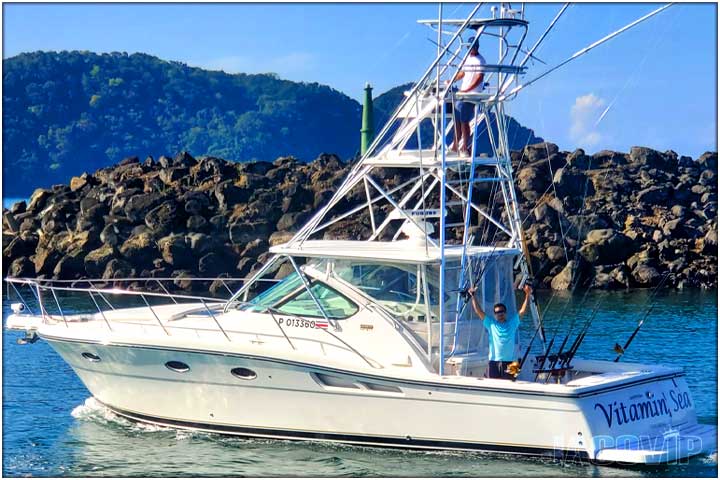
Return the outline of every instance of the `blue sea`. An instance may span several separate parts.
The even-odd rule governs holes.
[[[214,476],[279,476],[530,477],[718,477],[717,453],[693,458],[676,465],[622,468],[507,456],[445,452],[436,453],[284,441],[252,440],[209,434],[194,433],[133,423],[116,416],[96,403],[72,371],[46,343],[40,341],[32,345],[18,346],[19,332],[3,331],[3,476],[97,477],[167,476],[176,477]],[[717,291],[709,292],[661,292],[643,327],[626,354],[626,360],[677,365],[685,368],[700,421],[717,425]],[[587,316],[599,300],[601,306],[578,356],[585,358],[612,359],[614,342],[623,343],[648,309],[650,291],[628,292],[591,292],[585,297],[539,292],[540,306],[549,304],[546,316],[548,337],[556,334],[560,340],[571,326],[576,333],[580,326],[571,320],[578,314]],[[9,303],[3,301],[3,318],[9,313]],[[530,336],[530,328],[523,332],[523,339]]]

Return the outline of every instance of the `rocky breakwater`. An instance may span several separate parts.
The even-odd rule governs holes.
[[[542,286],[560,290],[584,287],[611,289],[655,286],[665,279],[665,286],[680,288],[712,288],[717,286],[718,275],[717,268],[717,152],[707,152],[695,160],[669,151],[665,153],[642,147],[633,147],[629,153],[601,151],[589,156],[582,150],[561,153],[554,144],[539,144],[513,153],[523,218],[527,218],[525,234],[536,280]]]
[[[346,173],[346,166],[335,155],[323,155],[306,165],[293,158],[281,158],[273,162],[236,163],[212,157],[197,160],[185,152],[173,158],[161,157],[156,161],[150,157],[141,163],[137,157],[127,158],[117,165],[72,178],[69,185],[56,185],[48,189],[37,189],[27,203],[19,202],[3,212],[3,276],[63,279],[100,278],[109,280],[136,277],[175,278],[174,286],[180,289],[217,289],[217,285],[184,281],[187,277],[246,277],[267,258],[268,246],[288,240],[316,208],[327,200]],[[159,288],[148,282],[147,287]]]
[[[218,282],[190,283],[187,277],[247,277],[267,259],[269,246],[287,241],[320,206],[324,205],[350,169],[334,155],[323,155],[306,165],[289,156],[272,162],[236,163],[210,157],[197,160],[185,152],[173,158],[127,158],[119,164],[71,179],[70,184],[35,190],[28,203],[22,201],[3,213],[3,275],[62,279],[103,278],[117,285],[117,278],[172,277],[171,289],[220,289]],[[542,143],[512,153],[517,190],[534,277],[538,288],[570,289],[579,287],[614,288],[653,287],[667,275],[665,286],[683,288],[709,288],[717,285],[717,153],[708,153],[695,160],[635,146],[629,153],[602,151],[590,156],[581,150],[562,153],[554,144]],[[338,222],[326,231],[325,238],[355,238],[371,229],[366,211],[359,219]],[[380,171],[379,180],[389,188],[404,180],[403,175]],[[362,189],[350,196],[359,201],[365,197]]]

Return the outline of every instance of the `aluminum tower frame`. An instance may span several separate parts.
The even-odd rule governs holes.
[[[527,52],[522,62],[518,62],[529,24],[524,18],[524,10],[512,10],[502,3],[500,9],[492,8],[493,18],[478,18],[479,4],[465,20],[442,20],[442,6],[438,20],[419,20],[438,33],[437,56],[401,103],[392,116],[327,204],[287,242],[289,247],[298,247],[334,224],[366,210],[369,214],[372,233],[358,241],[396,240],[407,224],[425,233],[425,247],[440,249],[440,290],[458,292],[466,289],[473,281],[473,266],[464,249],[479,239],[472,233],[481,221],[506,238],[489,246],[494,249],[500,246],[524,251],[522,225],[513,179],[504,108],[505,99],[501,95],[525,70],[524,64],[532,55]],[[485,89],[480,93],[458,93],[452,83],[469,54],[469,44],[480,41],[480,46],[497,39],[498,51],[497,62],[472,70],[484,73]],[[469,156],[460,156],[448,149],[449,137],[453,132],[453,106],[458,99],[476,105],[475,116],[471,123],[474,141]],[[459,235],[463,248],[459,282],[450,286],[446,280],[447,265],[445,251]],[[499,215],[473,199],[474,186],[480,183],[494,184],[502,199]],[[388,190],[371,175],[381,169],[399,169],[413,173],[411,178]],[[464,306],[457,295],[455,305],[446,305],[445,295],[440,295],[440,332],[451,314],[456,318]],[[364,189],[365,202],[344,211],[336,209],[352,192]],[[476,152],[477,136],[485,131],[492,149],[488,156]],[[460,207],[463,213],[463,222],[447,222],[448,207]],[[527,259],[521,254],[518,263],[523,283],[530,277]],[[445,335],[441,334],[439,371],[442,375],[446,353]],[[427,225],[432,217],[438,226],[438,238],[433,238]],[[536,304],[532,301],[531,309],[536,325],[539,320]],[[423,148],[423,141],[428,142],[429,137],[433,140],[429,148]],[[455,239],[449,238],[452,228],[455,232]],[[450,340],[457,340],[457,329]],[[386,209],[376,208],[384,202]],[[454,344],[447,356],[455,351]],[[472,222],[475,214],[479,222]]]

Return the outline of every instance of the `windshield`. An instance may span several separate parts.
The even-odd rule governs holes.
[[[322,282],[315,280],[310,281],[311,296],[297,272],[293,272],[272,287],[256,296],[250,301],[250,305],[244,305],[241,309],[261,312],[266,308],[272,308],[282,313],[308,317],[324,318],[323,311],[330,319],[342,319],[350,317],[358,311],[358,307],[348,299]]]
[[[430,280],[425,286],[422,277],[421,268],[416,265],[391,264],[336,260],[334,266],[334,273],[343,280],[353,285],[397,314],[405,316],[413,312],[424,317],[425,311],[425,292],[427,287],[430,306],[438,304],[438,290]]]

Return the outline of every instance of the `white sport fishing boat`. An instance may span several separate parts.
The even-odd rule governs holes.
[[[522,47],[529,26],[523,12],[502,4],[485,18],[478,17],[479,4],[465,20],[440,19],[420,21],[437,32],[437,56],[330,200],[288,243],[271,247],[272,257],[227,300],[176,294],[100,288],[88,280],[86,288],[51,280],[6,279],[20,299],[7,319],[7,328],[26,331],[24,343],[45,339],[73,369],[94,397],[118,414],[141,422],[234,435],[424,449],[470,450],[636,464],[668,462],[716,450],[717,427],[699,423],[682,368],[574,358],[584,332],[558,350],[547,347],[534,299],[530,305],[536,332],[519,347],[514,380],[485,378],[489,350],[482,323],[472,312],[464,293],[473,284],[486,311],[499,301],[515,310],[515,271],[523,284],[530,278],[523,250],[522,224],[513,181],[504,104],[535,80],[519,84],[527,63],[567,7],[563,8],[533,47]],[[493,154],[460,156],[449,149],[453,102],[459,99],[476,104],[473,133],[488,132]],[[451,83],[474,41],[498,44],[498,61],[481,66],[486,87],[479,93],[457,93]],[[343,240],[325,238],[329,225],[364,221],[368,226],[368,237]],[[91,309],[82,314],[62,306],[70,294],[84,297]],[[280,268],[291,273],[267,289]],[[120,308],[123,298],[135,299],[140,306]],[[631,26],[666,8],[661,7]]]

